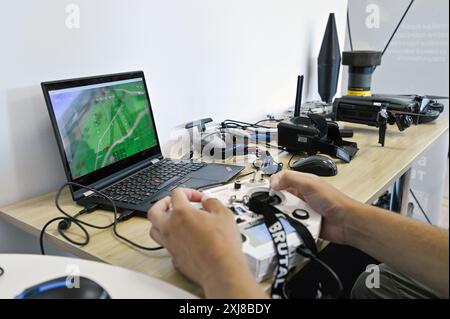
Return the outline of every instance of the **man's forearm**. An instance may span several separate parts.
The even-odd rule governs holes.
[[[436,228],[375,207],[353,203],[349,210],[346,221],[346,235],[348,244],[363,251],[400,272],[410,276],[447,297],[449,293],[449,236],[448,231]]]

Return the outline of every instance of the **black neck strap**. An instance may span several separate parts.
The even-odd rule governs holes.
[[[273,241],[278,261],[276,276],[272,285],[272,289],[271,294],[273,299],[286,299],[287,297],[285,289],[287,277],[289,272],[289,247],[287,241],[287,235],[280,218],[285,218],[297,232],[303,242],[303,245],[311,251],[315,255],[317,255],[317,249],[315,241],[313,237],[306,226],[282,212],[275,207],[265,202],[253,198],[249,200],[248,206],[251,211],[255,213],[263,216],[265,224],[268,229]]]

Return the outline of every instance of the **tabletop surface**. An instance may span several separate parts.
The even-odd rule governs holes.
[[[417,159],[438,139],[448,132],[448,119],[441,119],[434,123],[413,127],[404,132],[399,132],[391,126],[387,132],[386,145],[383,149],[378,143],[378,130],[363,125],[347,124],[345,128],[353,129],[355,134],[352,141],[357,142],[360,150],[356,157],[350,164],[338,163],[339,175],[325,179],[344,193],[358,201],[365,203],[371,203],[386,191],[390,185],[406,172]],[[57,235],[56,224],[48,229],[46,240],[77,256],[92,260],[104,262],[140,272],[161,279],[197,295],[201,295],[200,288],[185,278],[173,268],[170,257],[166,251],[152,252],[141,251],[116,240],[111,230],[99,230],[89,229],[91,236],[90,244],[81,248],[66,242]],[[38,197],[0,208],[0,218],[37,237],[41,229],[48,220],[60,216],[54,205],[55,193],[50,193]],[[118,226],[119,233],[128,238],[143,245],[150,246],[157,245],[149,238],[150,222],[140,218],[134,218]],[[111,213],[103,211],[98,211],[93,214],[83,217],[85,221],[101,225],[106,225],[112,221]],[[65,191],[61,201],[67,211],[75,213],[81,208],[72,202],[69,193]],[[76,237],[79,233],[76,227],[72,227],[68,234]],[[285,163],[290,159],[290,155],[284,154],[282,159]]]

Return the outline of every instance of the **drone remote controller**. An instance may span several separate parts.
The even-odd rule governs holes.
[[[277,257],[272,239],[269,232],[266,227],[263,217],[250,211],[247,205],[248,201],[252,198],[257,198],[261,200],[265,200],[285,214],[300,222],[307,227],[315,240],[317,241],[321,228],[321,216],[302,200],[286,191],[276,192],[270,192],[269,186],[269,182],[263,179],[258,180],[254,178],[249,180],[215,188],[204,191],[204,194],[212,198],[216,198],[233,211],[235,215],[235,220],[239,227],[242,236],[243,246],[243,250],[247,258],[250,267],[258,282],[262,281],[273,275],[276,269],[277,263]],[[301,240],[294,229],[287,220],[283,218],[282,223],[285,229],[287,236],[287,242],[289,246],[289,264],[291,268],[297,265],[304,258],[296,253],[296,248],[302,244]]]

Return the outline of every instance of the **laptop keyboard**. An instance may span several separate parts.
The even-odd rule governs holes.
[[[181,162],[177,162],[169,160],[163,160],[118,183],[111,186],[102,191],[114,201],[136,205],[146,202],[148,199],[174,182],[180,180],[187,175],[200,169],[208,165],[204,163]]]

